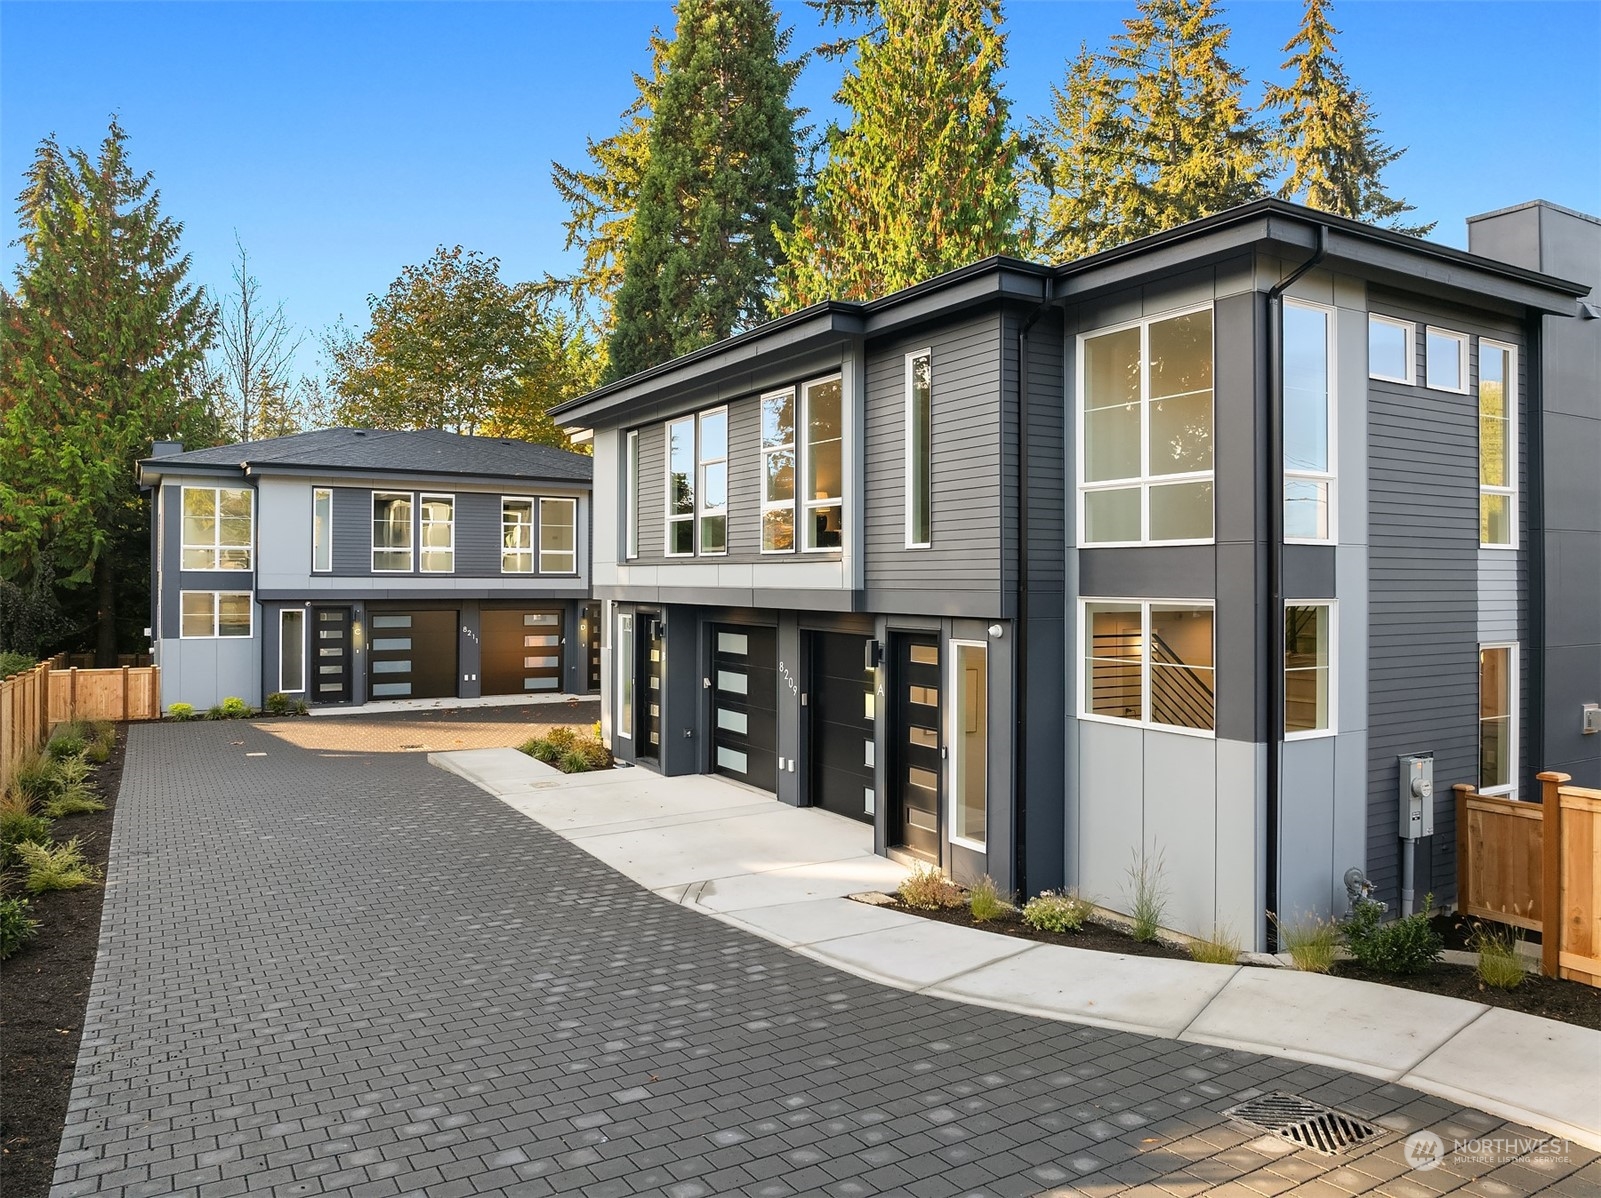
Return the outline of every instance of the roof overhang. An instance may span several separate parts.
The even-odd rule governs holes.
[[[397,488],[413,489],[418,486],[447,485],[453,482],[469,482],[476,485],[495,486],[521,491],[531,486],[588,489],[593,480],[534,475],[517,475],[439,470],[398,470],[393,467],[369,467],[350,465],[320,465],[274,462],[226,464],[204,463],[165,465],[166,459],[143,459],[138,464],[138,485],[147,488],[158,484],[167,475],[248,478],[296,477],[330,479],[392,480]]]

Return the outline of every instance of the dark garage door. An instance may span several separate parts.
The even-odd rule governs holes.
[[[481,612],[480,629],[483,695],[493,695],[554,692],[562,690],[563,646],[563,618],[560,610],[485,610]]]
[[[777,669],[775,629],[745,626],[718,625],[713,628],[713,771],[768,791],[776,791]]]
[[[868,637],[847,634],[811,633],[810,716],[812,803],[835,813],[872,823],[876,804],[874,768],[874,675],[867,665]]]
[[[457,694],[456,678],[458,613],[454,610],[425,610],[417,611],[376,611],[369,615],[369,698],[376,699],[453,697]]]

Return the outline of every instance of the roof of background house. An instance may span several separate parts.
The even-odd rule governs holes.
[[[502,478],[515,477],[554,481],[590,482],[593,460],[586,455],[513,439],[462,435],[435,429],[390,431],[343,428],[332,428],[261,440],[207,448],[147,458],[140,462],[141,475],[158,476],[194,467],[205,469],[229,468],[247,472],[285,473],[300,468],[321,472],[336,471],[393,474],[461,475]]]

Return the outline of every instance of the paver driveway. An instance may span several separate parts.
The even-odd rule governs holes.
[[[1283,1192],[1433,1194],[1472,1184],[1476,1193],[1601,1193],[1590,1154],[1409,1171],[1397,1136],[1333,1161],[1248,1137],[1218,1113],[1247,1093],[1289,1089],[1378,1119],[1396,1132],[1431,1126],[1445,1138],[1529,1133],[1394,1086],[1274,1059],[995,1012],[889,989],[836,971],[654,896],[472,786],[410,753],[320,756],[242,724],[135,726],[119,804],[102,944],[54,1194],[630,1195],[950,1194]]]

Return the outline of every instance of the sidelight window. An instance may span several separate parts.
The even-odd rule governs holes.
[[[694,554],[695,498],[695,422],[692,416],[668,423],[668,463],[666,509],[666,555],[683,556]]]
[[[1479,793],[1515,795],[1518,745],[1517,699],[1519,695],[1517,646],[1509,644],[1481,646],[1479,674]]]
[[[1479,357],[1479,433],[1481,544],[1486,547],[1514,548],[1517,544],[1517,363],[1515,347],[1481,339]]]
[[[843,394],[841,377],[806,383],[802,389],[802,424],[805,430],[803,470],[805,484],[802,494],[804,550],[839,549],[843,542]]]

